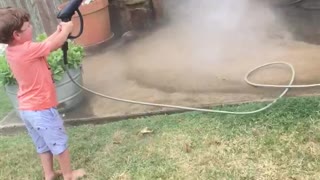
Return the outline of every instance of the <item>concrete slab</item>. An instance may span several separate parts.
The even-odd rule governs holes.
[[[240,49],[242,40],[232,41],[219,41],[221,46],[226,47],[225,54],[221,54],[218,60],[216,56],[219,52],[208,55],[214,49],[194,50],[198,44],[190,45],[189,39],[182,39],[188,36],[180,29],[181,38],[171,31],[178,29],[170,27],[161,29],[149,36],[136,41],[129,46],[116,48],[111,50],[106,49],[95,55],[86,58],[84,65],[84,79],[86,87],[104,94],[120,98],[149,102],[175,105],[194,106],[201,104],[221,104],[248,101],[256,101],[274,98],[279,95],[282,89],[272,89],[254,88],[246,84],[243,79],[246,73],[252,68],[265,63],[275,61],[286,61],[294,65],[297,75],[295,84],[304,84],[320,82],[317,68],[319,64],[319,46],[285,39],[267,39],[261,40],[264,44],[253,41],[246,44]],[[135,112],[147,112],[166,108],[151,107],[119,102],[88,94],[86,102],[74,113],[66,114],[66,117],[80,116],[82,111],[98,117],[128,114]],[[258,72],[252,79],[262,83],[287,84],[290,78],[290,72],[285,66],[276,66]],[[289,96],[318,94],[319,88],[290,90]],[[216,42],[212,41],[206,43],[202,42],[203,47],[217,46]]]

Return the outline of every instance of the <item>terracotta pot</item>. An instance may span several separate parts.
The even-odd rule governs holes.
[[[108,0],[95,0],[91,3],[86,5],[80,5],[79,9],[83,17],[84,22],[84,26],[83,33],[79,38],[75,39],[75,42],[85,47],[96,45],[97,45],[106,41],[111,37],[113,33],[111,31],[110,24],[110,20],[108,6]],[[74,29],[72,33],[72,35],[77,35],[80,29],[80,22],[79,17],[77,13],[74,13],[76,14],[72,17],[72,21],[74,24]],[[59,6],[59,9],[61,9],[68,3],[64,3]]]

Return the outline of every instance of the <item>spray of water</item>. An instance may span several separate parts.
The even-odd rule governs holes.
[[[153,35],[134,44],[128,52],[126,58],[128,62],[128,78],[148,87],[155,87],[167,91],[188,91],[197,92],[210,91],[216,88],[217,84],[223,84],[239,82],[244,75],[245,70],[240,67],[234,67],[235,64],[244,63],[260,58],[266,49],[270,48],[270,41],[282,39],[289,36],[286,30],[281,24],[270,8],[266,5],[253,0],[186,0],[182,1],[178,0],[164,0],[165,12],[170,22]]]
[[[297,83],[303,78],[307,79],[311,76],[318,77],[319,48],[314,46],[285,40],[288,36],[286,29],[268,6],[255,0],[164,0],[166,15],[169,21],[155,32],[145,38],[135,41],[129,47],[118,52],[106,52],[102,57],[95,57],[99,60],[89,62],[87,66],[98,70],[94,73],[85,75],[91,80],[86,81],[86,85],[104,93],[119,97],[150,102],[162,103],[178,105],[188,105],[214,103],[222,103],[229,101],[256,99],[260,97],[267,98],[274,98],[282,91],[250,87],[243,80],[246,73],[251,69],[267,62],[282,60],[287,61],[296,65],[300,63],[303,68],[299,69],[300,66],[295,66],[298,74]],[[287,84],[291,74],[284,68],[272,68],[272,70],[261,70],[257,79],[252,78],[255,82]],[[92,101],[97,104],[93,111],[97,113],[137,111],[144,107],[121,103],[110,102],[109,107],[102,99],[97,98]],[[101,59],[106,64],[101,67]],[[93,77],[97,80],[92,81]]]

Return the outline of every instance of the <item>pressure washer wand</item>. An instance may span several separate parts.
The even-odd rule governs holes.
[[[83,30],[84,23],[83,22],[83,18],[80,11],[79,12],[79,7],[82,3],[82,0],[72,0],[58,13],[57,17],[59,20],[60,18],[62,22],[67,22],[71,21],[72,17],[75,13],[76,12],[78,13],[80,20],[80,30],[78,34],[79,35],[74,36],[70,35],[69,34],[68,39],[75,39],[79,37],[82,34]],[[68,41],[66,41],[61,48],[63,52],[63,59],[66,66],[68,64],[67,57],[68,45]]]

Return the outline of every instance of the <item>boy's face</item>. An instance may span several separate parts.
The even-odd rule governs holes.
[[[29,41],[33,40],[32,39],[32,26],[30,22],[24,22],[24,23],[20,30],[14,32],[14,41],[18,42],[19,43],[23,43]]]

